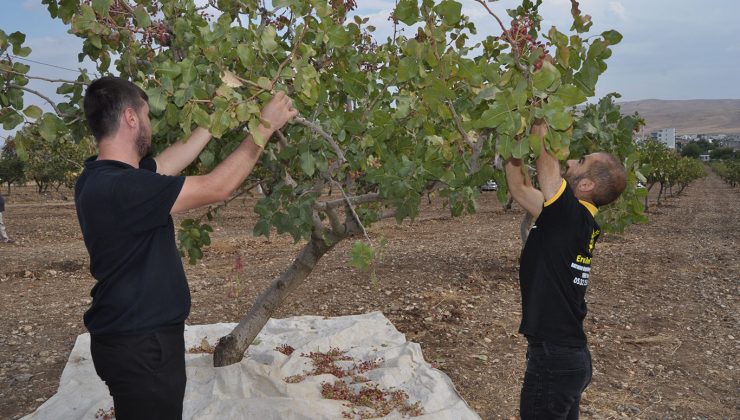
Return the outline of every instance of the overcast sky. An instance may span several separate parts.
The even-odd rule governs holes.
[[[613,56],[607,61],[609,68],[597,86],[597,98],[609,92],[620,92],[623,100],[658,99],[740,99],[740,0],[707,0],[700,2],[693,0],[580,0],[581,10],[593,17],[594,25],[591,32],[597,34],[604,30],[615,29],[624,35],[623,41],[614,47]],[[9,34],[15,31],[24,32],[27,36],[26,45],[31,47],[33,51],[28,59],[58,67],[31,63],[31,75],[54,78],[74,79],[80,65],[93,70],[93,66],[78,63],[77,56],[81,49],[81,40],[67,33],[67,27],[59,20],[52,20],[40,0],[0,0],[2,7],[0,18],[0,28]],[[383,40],[390,32],[390,23],[387,18],[395,4],[395,0],[357,0],[359,15],[368,16],[377,28],[376,35]],[[544,30],[555,24],[561,32],[568,32],[571,22],[569,0],[545,0],[541,10]],[[481,34],[500,33],[498,26],[480,5],[471,0],[463,0],[463,12],[473,18]],[[503,0],[488,4],[503,18],[507,17],[505,11],[521,2],[513,0]],[[48,82],[34,81],[28,86],[53,96],[54,89]],[[26,105],[33,103],[49,109],[40,99],[26,94]],[[0,126],[0,143],[7,134]]]

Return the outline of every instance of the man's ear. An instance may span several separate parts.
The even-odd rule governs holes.
[[[138,116],[132,107],[127,107],[122,114],[122,123],[127,125],[129,128],[134,129],[138,124]]]
[[[579,182],[577,187],[579,191],[584,192],[592,192],[595,187],[595,182],[588,178],[583,177]]]

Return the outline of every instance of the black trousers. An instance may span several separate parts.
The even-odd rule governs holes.
[[[98,375],[107,385],[114,401],[115,415],[117,420],[136,419],[181,419],[186,380],[185,365],[184,324],[156,330],[151,333],[135,335],[91,335],[91,350],[93,362]]]
[[[520,400],[520,414],[522,420],[537,419],[562,419],[573,420],[578,419],[581,395],[591,381],[592,375],[592,364],[590,352],[586,346],[580,347],[568,347],[545,343],[530,343],[528,347],[526,369]]]

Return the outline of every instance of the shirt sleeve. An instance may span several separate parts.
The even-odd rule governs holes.
[[[115,195],[121,223],[131,231],[138,233],[169,225],[171,210],[183,186],[185,178],[181,176],[167,176],[158,174],[147,169],[139,169],[128,170],[118,181],[115,186]],[[156,171],[156,162],[153,167]]]

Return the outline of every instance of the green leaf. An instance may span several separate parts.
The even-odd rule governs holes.
[[[269,237],[270,229],[270,225],[268,221],[264,220],[259,220],[255,225],[253,229],[253,235],[256,236],[262,236]]]
[[[273,53],[278,49],[278,45],[276,41],[276,30],[274,26],[266,26],[262,34],[260,39],[261,47],[262,51],[266,53]]]
[[[341,26],[334,26],[327,34],[331,43],[335,46],[341,47],[349,45],[352,41],[351,34],[347,31]]]
[[[4,108],[0,114],[0,121],[3,125],[3,129],[10,130],[23,123],[24,119],[22,115],[10,108]]]
[[[268,78],[264,77],[259,77],[257,81],[258,86],[265,90],[272,90],[273,86],[272,87],[272,83]]]
[[[313,155],[309,152],[303,152],[300,156],[300,164],[301,168],[306,175],[310,177],[314,174],[316,166],[316,161]]]
[[[9,35],[7,39],[14,47],[19,47],[25,42],[26,36],[24,33],[17,31]]]
[[[539,136],[534,134],[530,134],[528,139],[530,148],[535,154],[535,156],[539,156],[539,155],[541,151],[542,138]]]
[[[229,112],[225,109],[217,109],[211,116],[211,130],[210,130],[214,137],[221,138],[225,132],[229,129],[230,123],[230,119]]]
[[[239,122],[245,122],[249,120],[251,115],[249,103],[243,102],[237,106],[236,111],[236,115]]]
[[[151,23],[151,19],[150,16],[146,10],[143,5],[138,5],[134,10],[134,14],[136,21],[137,25],[142,28],[150,27]]]
[[[155,71],[163,76],[173,79],[181,74],[181,70],[180,65],[171,61],[167,61],[161,64]]]
[[[582,68],[576,73],[574,77],[576,84],[590,96],[594,94],[596,81],[597,82],[600,72],[598,66],[593,60],[584,61]]]
[[[243,66],[248,67],[252,65],[254,58],[254,49],[250,45],[244,44],[239,44],[237,47],[237,54]]]
[[[601,33],[602,36],[609,45],[613,45],[617,44],[621,41],[623,37],[620,33],[615,30],[611,30],[607,31]]]
[[[192,120],[200,127],[207,128],[210,124],[210,119],[208,113],[199,106],[194,106],[193,111]]]
[[[461,17],[461,12],[462,6],[459,2],[451,0],[445,0],[435,7],[437,12],[442,18],[444,23],[451,26],[456,25],[460,21]]]
[[[554,65],[547,61],[544,61],[542,67],[539,71],[534,72],[532,77],[533,81],[534,87],[539,90],[544,91],[553,85],[554,82],[560,78],[560,73]]]
[[[569,128],[573,122],[572,115],[565,111],[559,110],[545,116],[549,126],[557,130],[565,130]]]
[[[496,128],[508,119],[512,111],[511,109],[501,102],[496,102],[491,108],[483,112],[479,120],[474,123],[474,128]]]
[[[417,0],[400,0],[395,10],[394,15],[395,18],[407,25],[410,26],[417,22],[419,18],[419,10]]]
[[[209,168],[213,167],[213,165],[215,158],[214,153],[209,150],[204,150],[200,155],[200,160],[202,164]]]
[[[157,114],[165,110],[167,103],[167,96],[165,91],[160,87],[153,87],[146,90],[147,95],[149,99],[148,102],[150,109],[151,113]]]
[[[564,106],[572,106],[577,105],[583,102],[587,99],[586,95],[578,88],[574,85],[570,84],[560,85],[560,88],[556,91],[554,95],[561,100]]]
[[[108,16],[111,3],[112,0],[93,0],[92,2],[92,6],[93,8],[99,15],[104,16]]]
[[[512,156],[515,158],[520,159],[529,154],[530,148],[530,141],[526,140],[513,141],[512,152]]]
[[[32,51],[30,47],[22,47],[18,48],[14,48],[14,54],[20,57],[27,57],[31,52]]]
[[[28,117],[34,119],[39,119],[41,116],[43,112],[40,107],[34,105],[30,105],[22,112]]]

